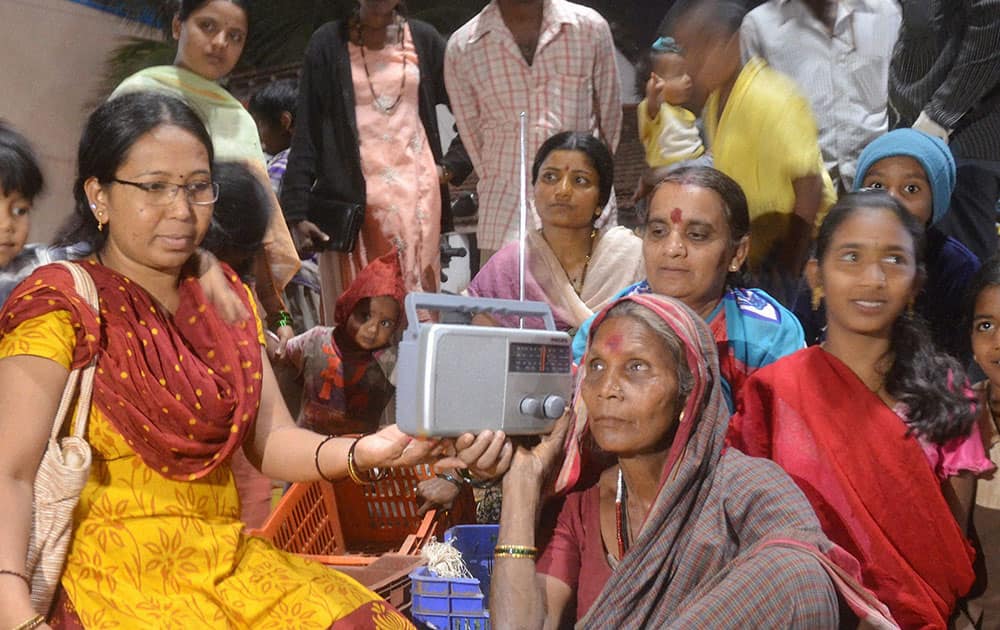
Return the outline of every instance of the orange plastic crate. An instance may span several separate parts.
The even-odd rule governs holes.
[[[417,513],[421,500],[416,493],[417,483],[434,475],[430,465],[390,468],[386,478],[373,484],[358,485],[346,478],[333,483],[321,482],[293,484],[261,528],[246,532],[269,540],[279,549],[309,557],[328,565],[361,566],[371,564],[380,554],[391,553],[416,555],[431,536],[439,534],[456,520],[432,509],[422,516]],[[466,506],[469,501],[458,502]]]

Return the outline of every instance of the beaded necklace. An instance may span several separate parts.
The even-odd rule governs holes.
[[[627,507],[627,487],[625,484],[621,468],[619,466],[617,485],[615,506],[616,524],[616,535],[620,562],[623,558],[630,545],[630,532],[628,524]]]
[[[378,95],[375,90],[367,62],[363,30],[364,25],[358,20],[356,27],[357,38],[359,42],[364,71],[373,100],[373,105],[376,110],[389,116],[400,103],[404,95],[407,81],[407,71],[408,61],[404,49],[405,21],[397,14],[395,23],[398,32],[397,41],[401,51],[404,51],[401,82],[398,94],[389,102],[389,97],[385,95]]]

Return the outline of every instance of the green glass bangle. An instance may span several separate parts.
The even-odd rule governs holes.
[[[284,326],[293,326],[293,319],[290,313],[286,311],[279,311],[271,326],[274,331]]]

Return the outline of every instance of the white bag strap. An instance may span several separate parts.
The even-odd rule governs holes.
[[[70,372],[54,421],[51,436],[52,441],[57,439],[75,395],[78,383],[81,385],[71,435],[83,439],[85,433],[90,410],[97,356],[95,356],[86,367],[74,369]],[[68,261],[56,261],[68,270],[74,279],[75,289],[80,296],[85,299],[95,312],[99,312],[97,289],[90,274],[79,265]]]

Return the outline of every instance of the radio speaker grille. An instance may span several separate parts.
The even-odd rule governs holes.
[[[502,418],[504,413],[503,393],[505,391],[507,339],[468,335],[452,332],[440,339],[438,344],[435,371],[435,425],[440,429],[464,431],[469,425],[470,420],[467,416],[470,401],[478,402],[477,408],[492,421]],[[476,348],[475,353],[470,354],[469,348]]]

